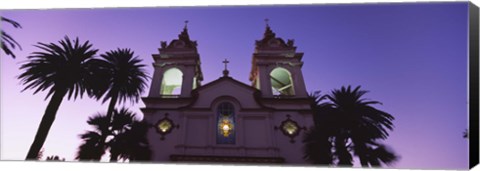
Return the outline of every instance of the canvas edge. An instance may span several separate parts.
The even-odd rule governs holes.
[[[478,165],[479,161],[479,96],[479,9],[476,5],[469,1],[469,35],[468,39],[469,47],[468,54],[469,52],[469,128],[468,132],[469,146],[469,167],[470,169]]]

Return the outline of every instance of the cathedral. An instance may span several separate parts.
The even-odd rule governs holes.
[[[313,126],[312,114],[301,68],[303,53],[297,52],[293,40],[285,40],[278,38],[267,23],[263,39],[255,41],[254,53],[251,58],[251,67],[248,84],[238,81],[230,76],[227,65],[228,61],[224,60],[226,70],[219,74],[220,78],[206,84],[202,83],[203,77],[201,66],[201,58],[197,51],[197,42],[190,39],[186,25],[176,40],[169,42],[162,42],[158,54],[153,54],[154,64],[154,72],[148,97],[141,98],[146,106],[141,109],[144,114],[144,120],[153,126],[148,133],[148,139],[152,153],[152,162],[190,162],[197,163],[201,162],[246,163],[275,163],[304,164],[302,136],[306,129]]]

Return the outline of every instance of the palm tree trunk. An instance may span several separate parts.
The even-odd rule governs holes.
[[[352,159],[351,155],[347,149],[346,145],[346,141],[344,137],[342,136],[337,136],[335,142],[335,146],[337,153],[339,161],[338,160],[338,165],[341,166],[345,167],[349,167],[353,166]]]
[[[65,94],[66,94],[67,90],[62,88],[62,89],[56,91],[53,95],[46,109],[39,126],[37,130],[37,132],[33,142],[26,157],[26,160],[32,160],[37,159],[38,154],[40,150],[43,146],[50,129],[55,119],[56,114]]]
[[[117,162],[118,154],[111,154],[110,158],[110,162]]]
[[[360,153],[361,154],[358,154],[360,162],[362,167],[369,167],[369,162],[365,154],[365,149],[362,149]]]
[[[118,98],[118,94],[114,94],[116,95],[112,96],[111,100],[110,100],[108,109],[107,114],[107,118],[109,118],[110,122],[113,118],[113,112],[115,108],[115,104],[117,103]]]
[[[355,136],[351,138],[354,145],[354,153],[359,157],[360,163],[362,167],[369,167],[369,162],[367,158],[367,145],[366,147],[367,141],[363,139],[360,137]]]
[[[116,94],[110,99],[109,106],[107,112],[107,117],[109,120],[109,124],[112,124],[113,120],[113,112],[115,109],[115,105],[117,101],[118,97],[118,94]],[[117,156],[119,155],[111,154],[110,161],[111,162],[116,162],[117,160]],[[104,134],[106,135],[102,137],[102,142],[108,143],[106,142],[105,142],[108,135]],[[109,132],[113,132],[110,127],[109,128]]]

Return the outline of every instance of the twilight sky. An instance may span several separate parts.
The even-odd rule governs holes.
[[[255,40],[262,38],[265,27],[264,19],[269,17],[272,30],[281,38],[294,39],[298,51],[305,53],[303,60],[305,64],[302,69],[308,92],[319,90],[325,93],[345,85],[361,85],[363,89],[371,91],[365,97],[383,102],[377,108],[395,115],[395,128],[386,142],[402,157],[393,167],[398,168],[429,169],[466,169],[468,165],[468,141],[462,138],[462,133],[467,127],[467,28],[468,7],[466,2],[449,3],[358,4],[302,6],[268,6],[144,8],[79,9],[57,10],[0,10],[0,15],[18,21],[23,29],[14,29],[9,25],[2,25],[1,29],[12,35],[22,45],[23,51],[15,50],[16,60],[0,52],[0,91],[0,160],[24,160],[48,101],[44,101],[46,93],[33,94],[31,90],[21,92],[23,87],[16,77],[22,72],[18,69],[29,54],[40,49],[31,46],[39,42],[57,42],[66,35],[72,38],[79,37],[81,41],[89,40],[101,53],[118,48],[131,48],[148,66],[147,70],[150,76],[153,70],[151,54],[159,53],[160,41],[170,41],[177,37],[184,25],[184,20],[189,20],[189,32],[191,39],[197,40],[200,53],[205,84],[219,78],[223,69],[222,59],[230,60],[229,70],[232,77],[249,85],[248,77]],[[58,155],[72,161],[81,141],[77,135],[91,129],[86,122],[87,118],[98,112],[105,112],[108,106],[85,97],[74,101],[63,100],[44,146],[44,156]],[[138,112],[142,102],[131,107]]]

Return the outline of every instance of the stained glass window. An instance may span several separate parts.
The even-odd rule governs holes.
[[[216,126],[217,132],[217,144],[235,144],[235,119],[234,106],[230,103],[225,102],[220,104],[217,108],[217,128]]]

